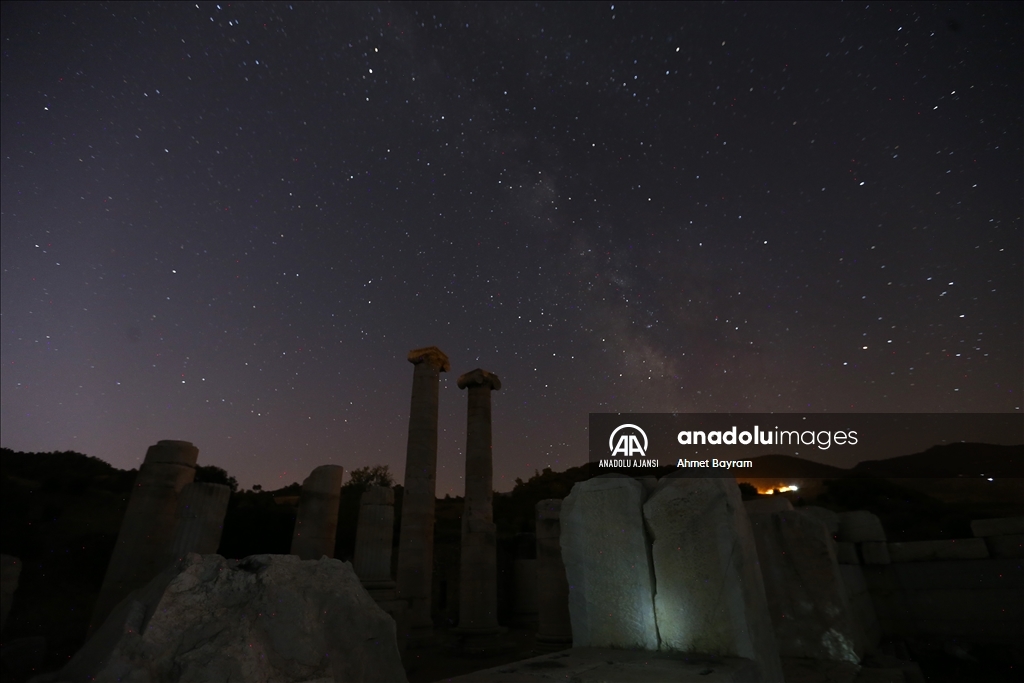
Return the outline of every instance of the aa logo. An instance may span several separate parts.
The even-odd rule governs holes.
[[[622,424],[611,433],[609,440],[609,447],[612,457],[619,455],[629,457],[638,456],[644,458],[648,447],[648,440],[644,431],[638,426],[631,424]],[[638,437],[642,437],[642,446]]]

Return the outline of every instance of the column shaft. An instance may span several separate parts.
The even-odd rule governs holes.
[[[322,556],[334,557],[341,487],[344,471],[343,467],[335,465],[324,465],[315,468],[303,483],[293,536],[290,554],[297,555],[304,560],[319,560]]]

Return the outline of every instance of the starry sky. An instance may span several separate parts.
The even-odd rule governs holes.
[[[124,468],[138,466],[148,446],[161,439],[188,439],[200,448],[200,463],[225,467],[244,486],[276,487],[301,480],[318,464],[388,465],[402,482],[412,373],[408,350],[437,344],[453,363],[441,384],[438,495],[463,492],[466,395],[454,385],[459,374],[478,367],[498,374],[504,386],[493,395],[495,487],[500,492],[546,465],[558,470],[585,463],[589,412],[1020,412],[1024,376],[1022,190],[1022,5],[934,3],[752,4],[110,3],[2,4],[1,403],[3,447],[29,451],[78,450]]]

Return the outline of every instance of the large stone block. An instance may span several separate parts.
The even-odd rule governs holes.
[[[838,514],[839,520],[838,540],[852,542],[883,542],[887,540],[884,529],[879,518],[871,512],[861,510]]]
[[[539,501],[536,505],[537,602],[537,641],[547,643],[572,643],[571,621],[568,608],[569,589],[560,546],[560,515],[562,499],[547,499]]]
[[[880,642],[881,634],[880,626],[862,568],[859,564],[840,564],[839,569],[846,588],[853,613],[865,637],[865,647],[868,652],[873,651]]]
[[[996,558],[1020,558],[1024,557],[1024,534],[1009,534],[1007,535],[998,535],[988,536],[984,538],[990,556]]]
[[[662,650],[748,658],[756,663],[762,681],[782,681],[782,670],[750,522],[734,480],[722,478],[685,478],[669,476],[662,479],[642,510],[652,540],[652,553],[656,583],[655,607]]]
[[[841,564],[860,564],[860,559],[857,552],[856,544],[851,542],[843,542],[841,541],[836,543],[836,547],[837,561]]]
[[[830,534],[834,536],[839,533],[840,522],[838,514],[825,508],[818,506],[804,506],[798,509],[801,511],[811,515],[825,524]]]
[[[569,605],[574,647],[611,647],[658,650],[658,632],[655,621],[653,594],[653,574],[642,510],[644,491],[642,483],[623,475],[604,475],[576,484],[562,504],[560,546],[569,587]]]
[[[793,510],[794,509],[790,501],[782,495],[772,495],[770,496],[763,496],[756,499],[744,501],[743,503],[748,515],[757,514],[770,514],[776,512]]]
[[[791,510],[765,514],[750,515],[770,612],[781,656],[858,663],[865,652],[865,635],[854,615],[827,527],[815,517],[800,510]]]
[[[395,638],[395,623],[364,590],[350,565],[334,559],[303,561],[291,555],[257,555],[235,563],[216,555],[190,555],[178,564],[170,566],[143,589],[128,596],[112,613],[110,619],[63,669],[60,680],[195,682],[240,680],[252,683],[284,683],[304,681],[379,681],[383,683],[406,680]]]
[[[911,542],[896,542],[888,544],[888,553],[892,562],[910,562],[940,560],[983,559],[989,556],[985,541],[981,538],[919,541]]]
[[[976,537],[980,537],[997,536],[1015,534],[1024,534],[1024,517],[1010,517],[1008,518],[1000,518],[977,520],[971,522],[972,533]]]

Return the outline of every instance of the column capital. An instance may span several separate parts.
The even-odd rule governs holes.
[[[472,386],[488,386],[492,390],[500,390],[501,386],[501,382],[497,375],[478,368],[464,374],[459,377],[457,381],[458,388],[463,389]]]
[[[440,372],[447,372],[451,369],[448,357],[437,346],[430,346],[409,351],[407,359],[410,363],[417,364],[425,362],[429,363],[436,367]]]

